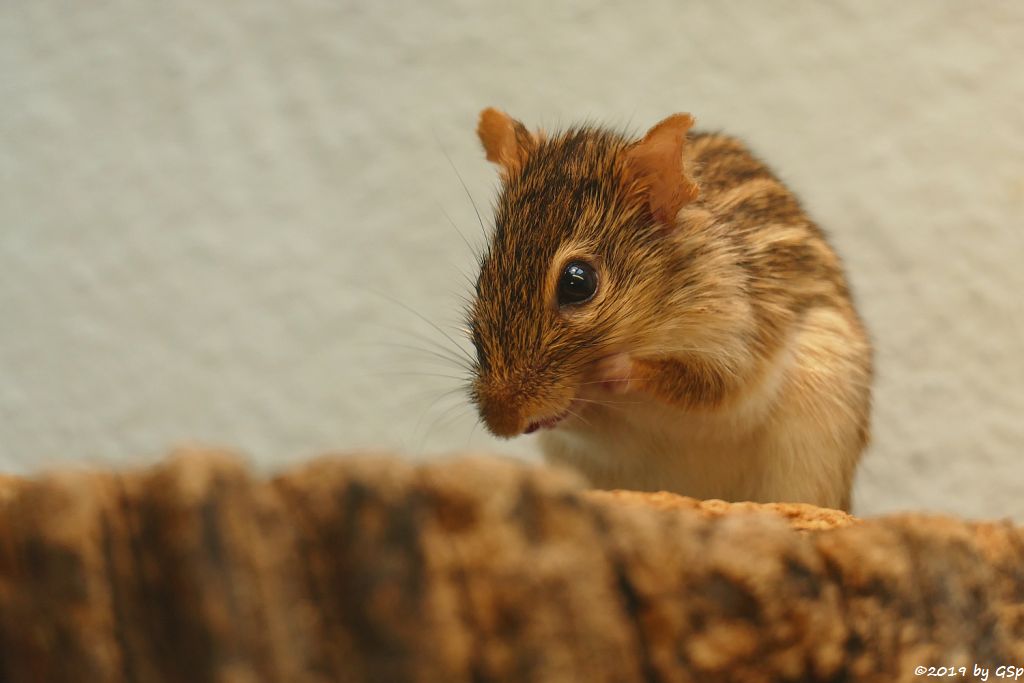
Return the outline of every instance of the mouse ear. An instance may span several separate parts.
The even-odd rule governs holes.
[[[683,167],[683,153],[687,133],[695,121],[689,114],[674,114],[651,128],[642,139],[629,146],[626,151],[626,171],[629,178],[643,190],[655,219],[668,226],[674,225],[678,211],[686,204],[699,197],[699,188]]]
[[[495,108],[487,108],[481,112],[477,129],[478,135],[485,150],[487,159],[503,167],[506,175],[511,175],[521,168],[529,152],[536,144],[536,137],[520,122],[510,117],[505,113]]]

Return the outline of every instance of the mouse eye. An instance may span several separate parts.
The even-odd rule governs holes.
[[[584,262],[575,261],[568,264],[563,271],[559,279],[557,289],[557,299],[560,306],[580,304],[590,300],[594,295],[597,289],[597,273],[592,266]]]

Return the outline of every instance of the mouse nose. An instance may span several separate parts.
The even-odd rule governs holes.
[[[480,415],[489,431],[497,437],[508,438],[521,434],[525,427],[525,422],[521,408],[506,395],[498,395],[489,394],[479,396],[478,407]]]
[[[474,389],[474,396],[479,414],[488,430],[497,437],[508,438],[522,434],[527,427],[528,419],[528,405],[531,401],[529,391],[524,389],[522,378],[517,376],[496,376],[492,374],[478,378]]]

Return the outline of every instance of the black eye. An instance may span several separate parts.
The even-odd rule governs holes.
[[[559,279],[557,289],[557,299],[560,306],[584,303],[593,297],[597,288],[597,274],[594,268],[585,262],[574,261],[568,264],[563,271]]]

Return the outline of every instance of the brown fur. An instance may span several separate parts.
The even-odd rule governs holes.
[[[639,141],[600,127],[576,127],[550,138],[534,134],[501,112],[489,108],[482,114],[479,135],[489,158],[502,166],[504,182],[495,213],[495,230],[481,264],[469,321],[478,358],[471,394],[486,425],[496,436],[520,435],[531,421],[572,413],[542,440],[548,458],[577,466],[598,485],[677,490],[694,496],[798,501],[848,507],[852,473],[869,436],[871,352],[864,329],[854,309],[839,259],[789,190],[739,141],[725,135],[687,132],[693,120],[687,115],[670,116]],[[598,294],[584,305],[559,308],[555,299],[556,282],[566,262],[582,259],[597,267]],[[627,452],[601,459],[593,450],[614,442]]]

